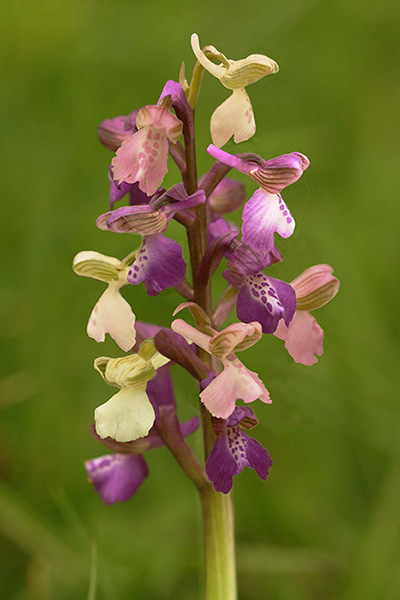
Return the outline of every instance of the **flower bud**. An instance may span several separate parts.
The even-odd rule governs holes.
[[[246,198],[245,193],[245,187],[243,183],[229,178],[224,178],[216,187],[209,198],[209,205],[213,211],[219,214],[229,213],[234,211],[241,207]]]

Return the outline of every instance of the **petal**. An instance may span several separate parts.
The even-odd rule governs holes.
[[[144,128],[155,135],[158,133],[162,136],[165,136],[175,144],[182,132],[182,122],[172,113],[163,106],[155,105],[148,105],[141,109],[138,114],[136,120],[136,125],[138,129]],[[154,140],[153,135],[147,137],[152,147],[154,146]]]
[[[271,252],[274,247],[274,233],[277,232],[281,237],[286,238],[290,237],[293,233],[295,226],[294,220],[282,198],[279,194],[270,194],[260,188],[245,205],[242,216],[242,241],[250,246],[253,250],[258,251]]]
[[[136,117],[138,110],[131,113],[127,116],[120,116],[102,121],[98,127],[98,133],[100,141],[108,150],[116,151],[124,140],[137,130],[135,122],[136,122]]]
[[[155,193],[157,189],[162,183],[164,177],[167,172],[168,143],[165,135],[155,130],[151,127],[143,127],[142,129],[125,140],[117,151],[116,157],[112,160],[113,176],[119,185],[122,182],[132,183],[139,182],[139,188],[147,195],[151,196]]]
[[[95,359],[94,363],[94,367],[101,375],[107,384],[121,388],[128,387],[131,389],[138,389],[145,390],[148,381],[155,376],[155,369],[151,361],[145,359],[138,354],[128,354],[128,355],[116,358],[102,357]]]
[[[184,121],[188,122],[193,119],[192,113],[192,109],[188,101],[185,93],[180,83],[173,80],[168,80],[165,85],[159,98],[158,103],[159,105],[164,97],[171,97],[172,105],[178,117],[181,121],[186,120]]]
[[[216,109],[211,118],[211,134],[213,142],[216,146],[221,147],[226,144],[233,135],[235,143],[239,143],[247,140],[254,135],[256,128],[253,111],[250,100],[247,93],[244,88],[233,90],[231,96]]]
[[[259,424],[259,422],[254,412],[251,407],[247,406],[240,406],[235,408],[235,410],[232,414],[227,421],[227,426],[231,427],[240,425],[245,428],[249,429],[253,428]],[[245,423],[245,425],[242,424]]]
[[[298,180],[309,165],[309,161],[307,157],[301,153],[293,152],[293,153],[282,155],[267,161],[262,161],[261,165],[249,171],[249,175],[260,184],[261,188],[270,193],[275,194],[279,193],[286,187],[292,184]]]
[[[227,438],[224,431],[215,441],[205,467],[209,479],[213,484],[214,490],[227,494],[232,489],[233,483],[233,477],[240,472],[238,465],[228,447]]]
[[[315,355],[320,356],[323,354],[323,344],[324,332],[315,319],[309,312],[302,310],[296,310],[295,314],[292,321],[287,328],[281,320],[274,334],[277,337],[285,341],[285,347],[295,362],[310,366],[319,361]]]
[[[130,205],[135,205],[148,204],[150,198],[143,192],[139,188],[139,183],[128,183],[122,182],[118,185],[113,178],[113,167],[110,165],[108,176],[110,184],[110,193],[109,197],[110,209],[112,210],[115,203],[122,199],[125,195],[129,193],[130,197],[129,201]]]
[[[137,335],[135,347],[133,349],[134,352],[137,352],[141,343],[149,338],[154,338],[156,334],[160,331],[164,329],[163,327],[150,323],[146,323],[142,321],[137,321],[135,326]]]
[[[142,456],[138,455],[127,455],[115,454],[89,460],[85,464],[86,471],[91,482],[105,504],[113,504],[118,501],[122,502],[126,501],[132,497],[148,475],[148,468]]]
[[[166,230],[168,223],[168,219],[165,213],[159,210],[154,210],[150,205],[125,206],[107,213],[106,226],[108,230],[118,233],[133,233],[143,235],[149,235],[162,232]],[[101,215],[96,222],[100,228],[104,228],[104,223],[105,215]]]
[[[152,235],[144,237],[137,259],[130,268],[127,278],[128,282],[133,284],[137,284],[143,281],[147,289],[148,295],[155,296],[165,289],[179,285],[183,280],[186,270],[186,264],[183,258],[181,246],[173,240],[161,234]]]
[[[256,252],[241,242],[237,241],[232,244],[227,256],[228,260],[227,262],[228,272],[223,275],[233,285],[239,289],[244,285],[247,276],[257,274],[270,265],[283,260],[283,256],[276,246],[270,252],[260,251]]]
[[[264,385],[257,374],[246,368],[234,355],[229,355],[233,358],[228,358],[223,361],[225,367],[223,372],[218,375],[200,394],[200,398],[206,407],[213,416],[226,419],[234,412],[236,400],[241,399],[246,403],[252,402],[258,398],[266,403],[270,402],[269,394]]]
[[[95,409],[95,418],[96,432],[101,438],[110,437],[115,440],[121,442],[126,442],[135,440],[146,436],[149,432],[154,423],[155,417],[155,413],[151,404],[145,391],[139,389],[133,390],[127,388],[123,388],[106,403]]]
[[[232,155],[213,145],[209,145],[207,149],[208,153],[219,161],[248,175],[258,182],[265,191],[276,194],[289,185],[297,181],[310,164],[308,158],[304,155],[297,152],[281,155],[275,158],[265,161],[262,157],[252,153],[241,155]]]
[[[216,333],[210,340],[209,345],[209,352],[213,355],[221,359],[225,358],[228,354],[246,349],[258,342],[261,337],[261,325],[257,322],[249,322],[249,324],[239,323],[235,323],[225,328],[220,332]]]
[[[294,290],[289,284],[273,278],[268,277],[262,273],[246,278],[246,283],[241,289],[238,296],[236,305],[237,315],[240,320],[246,323],[257,321],[261,324],[263,333],[269,334],[274,332],[280,319],[283,319],[288,325],[292,319],[296,308],[296,299]]]
[[[241,431],[242,443],[245,439],[245,456],[248,464],[244,465],[254,469],[262,480],[266,480],[269,473],[269,469],[273,466],[273,462],[267,450],[263,447],[261,443]]]
[[[209,59],[207,57],[201,49],[198,36],[195,32],[191,37],[191,43],[192,49],[197,59],[202,66],[209,72],[216,77],[220,79],[223,75],[226,69],[226,68],[221,65],[217,65]],[[227,63],[227,59],[219,53],[221,58],[223,58]],[[215,54],[218,55],[218,51],[213,48],[215,50]]]
[[[244,204],[246,196],[244,184],[236,180],[228,178],[224,178],[216,187],[209,198],[209,204],[212,210],[220,214],[229,213],[234,211]],[[199,184],[201,188],[201,179]]]
[[[131,349],[135,343],[136,338],[135,323],[136,317],[127,301],[120,294],[118,284],[110,284],[106,291],[104,292],[95,306],[90,316],[87,327],[87,334],[98,342],[104,342],[106,332],[110,335],[122,350],[127,351]]]
[[[73,258],[73,269],[76,274],[105,282],[109,282],[118,280],[121,267],[121,261],[115,258],[93,251],[81,251]]]
[[[295,290],[297,299],[297,305],[299,309],[308,311],[317,309],[321,307],[331,300],[337,293],[339,289],[340,283],[338,279],[332,275],[334,269],[330,266],[325,264],[316,265],[307,269],[290,283]]]
[[[148,395],[150,401],[155,409],[155,411],[160,404],[169,404],[175,406],[175,400],[172,382],[168,365],[165,365],[157,370],[156,375],[147,383],[146,392]]]
[[[217,219],[210,224],[208,228],[209,236],[209,241],[211,242],[214,240],[227,234],[234,233],[238,236],[239,232],[237,225],[221,217]]]

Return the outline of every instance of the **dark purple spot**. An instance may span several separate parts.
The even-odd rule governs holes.
[[[282,204],[280,204],[279,208],[282,212],[284,209],[284,205]]]
[[[260,296],[259,292],[254,289],[253,287],[251,290],[251,291],[253,295],[254,296],[258,298]]]
[[[285,210],[284,209],[283,216],[287,216],[288,212],[289,211]]]
[[[135,265],[134,264],[133,270],[134,268],[134,271],[138,272],[139,271],[139,267]]]
[[[288,222],[286,223],[291,223],[292,219],[291,217],[287,217],[286,221]]]
[[[268,311],[272,313],[273,309],[272,305],[271,303],[267,303],[267,309],[270,310]]]
[[[266,296],[262,296],[261,299],[264,304],[268,301],[267,300]]]

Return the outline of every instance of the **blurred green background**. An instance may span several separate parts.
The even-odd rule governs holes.
[[[256,136],[236,151],[255,151],[266,158],[297,150],[309,156],[312,165],[300,181],[283,194],[298,222],[294,236],[280,244],[286,259],[273,273],[288,282],[309,265],[331,263],[342,284],[339,296],[316,315],[325,332],[325,354],[311,369],[294,363],[278,340],[270,336],[243,357],[247,365],[261,374],[275,402],[270,406],[254,404],[261,423],[254,433],[269,450],[276,463],[266,484],[247,468],[235,483],[240,600],[397,600],[400,596],[400,470],[398,368],[398,192],[399,136],[396,130],[400,103],[398,2],[287,0],[160,3],[99,0],[6,1],[1,7],[2,70],[1,83],[3,228],[2,247],[0,425],[0,560],[1,597],[8,600],[133,600],[183,600],[201,597],[201,526],[199,504],[194,490],[164,448],[145,455],[152,475],[129,503],[105,507],[86,480],[82,461],[104,453],[88,431],[94,408],[108,399],[111,392],[91,367],[95,356],[120,354],[112,341],[99,346],[85,335],[87,316],[105,287],[99,282],[76,277],[71,270],[72,257],[80,250],[91,249],[122,258],[138,243],[134,237],[108,234],[95,228],[95,218],[108,207],[107,169],[112,155],[97,142],[96,126],[100,121],[156,101],[166,79],[177,77],[182,59],[190,71],[194,63],[189,42],[191,32],[197,31],[203,44],[213,44],[232,59],[263,52],[277,60],[282,71],[249,88],[258,126]],[[213,163],[206,153],[210,115],[228,92],[210,75],[204,81],[197,117],[197,148],[201,173]],[[141,286],[124,290],[139,318],[168,326],[179,298],[171,291],[150,299]],[[175,367],[176,393],[182,418],[196,415],[198,409],[194,384]],[[180,226],[173,223],[169,231],[183,242]],[[200,453],[201,437],[195,433],[190,444]],[[88,589],[97,569],[96,596]],[[166,183],[175,183],[176,172],[172,165]],[[249,194],[255,187],[244,177]]]

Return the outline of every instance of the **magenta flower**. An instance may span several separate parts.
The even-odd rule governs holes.
[[[150,198],[138,190],[123,189],[123,185],[130,188],[138,184],[121,184],[121,194],[130,192],[130,206],[124,206],[100,215],[97,220],[97,225],[100,229],[112,231],[118,233],[135,233],[145,235],[160,233],[166,230],[169,223],[176,213],[184,211],[206,202],[206,198],[204,190],[199,190],[189,197],[182,183],[178,184],[168,190],[160,189]],[[122,197],[115,192],[113,199],[114,202]],[[142,195],[148,200],[142,202]]]
[[[95,489],[99,494],[104,503],[109,504],[113,504],[118,501],[122,502],[126,501],[132,497],[148,475],[148,468],[146,463],[141,455],[131,455],[115,454],[113,455],[106,455],[86,461],[85,468],[90,481]]]
[[[264,274],[263,269],[284,258],[275,246],[270,252],[255,252],[246,245],[237,240],[233,240],[226,253],[228,270],[223,275],[229,282],[240,290],[236,302],[236,311],[238,319],[245,323],[250,323],[257,321],[261,324],[263,334],[272,334],[276,329],[281,318],[288,326],[292,319],[296,308],[296,298],[294,289],[287,283]],[[212,224],[214,232],[217,228],[216,224],[220,223],[221,219]],[[223,233],[224,227],[219,225],[217,229]]]
[[[338,292],[340,284],[339,280],[332,275],[333,269],[330,265],[320,264],[308,269],[291,282],[296,294],[297,306],[293,319],[290,324],[280,322],[274,334],[278,338],[285,341],[285,347],[295,362],[310,366],[318,361],[317,356],[321,356],[323,352],[323,344],[324,332],[310,312],[321,307],[331,300]]]
[[[266,480],[273,462],[267,450],[256,440],[252,438],[243,431],[242,427],[248,429],[254,427],[259,423],[251,407],[236,407],[231,416],[219,424],[220,434],[215,442],[206,464],[206,472],[216,491],[226,494],[232,489],[234,476],[242,472],[244,466],[254,469],[262,480]]]
[[[161,184],[167,171],[168,139],[175,144],[182,132],[182,122],[173,114],[162,105],[149,105],[139,110],[136,119],[136,126],[138,131],[126,138],[116,152],[116,157],[112,160],[113,174],[114,179],[120,184],[121,182],[132,183],[138,182],[140,189],[149,196],[153,195]]]
[[[309,165],[309,160],[304,155],[297,153],[286,154],[267,161],[254,154],[239,156],[232,155],[211,144],[206,151],[216,159],[246,174],[259,183],[260,187],[245,205],[242,216],[243,223],[242,228],[242,241],[250,246],[253,250],[267,252],[272,250],[274,246],[274,233],[277,232],[283,239],[292,236],[295,226],[295,222],[288,208],[280,195],[281,190],[298,180]]]
[[[153,234],[155,235],[144,236],[137,258],[128,271],[127,278],[128,283],[136,285],[143,281],[149,295],[156,296],[162,291],[170,287],[175,287],[181,284],[186,272],[186,264],[183,258],[181,246],[173,240],[161,234]]]

